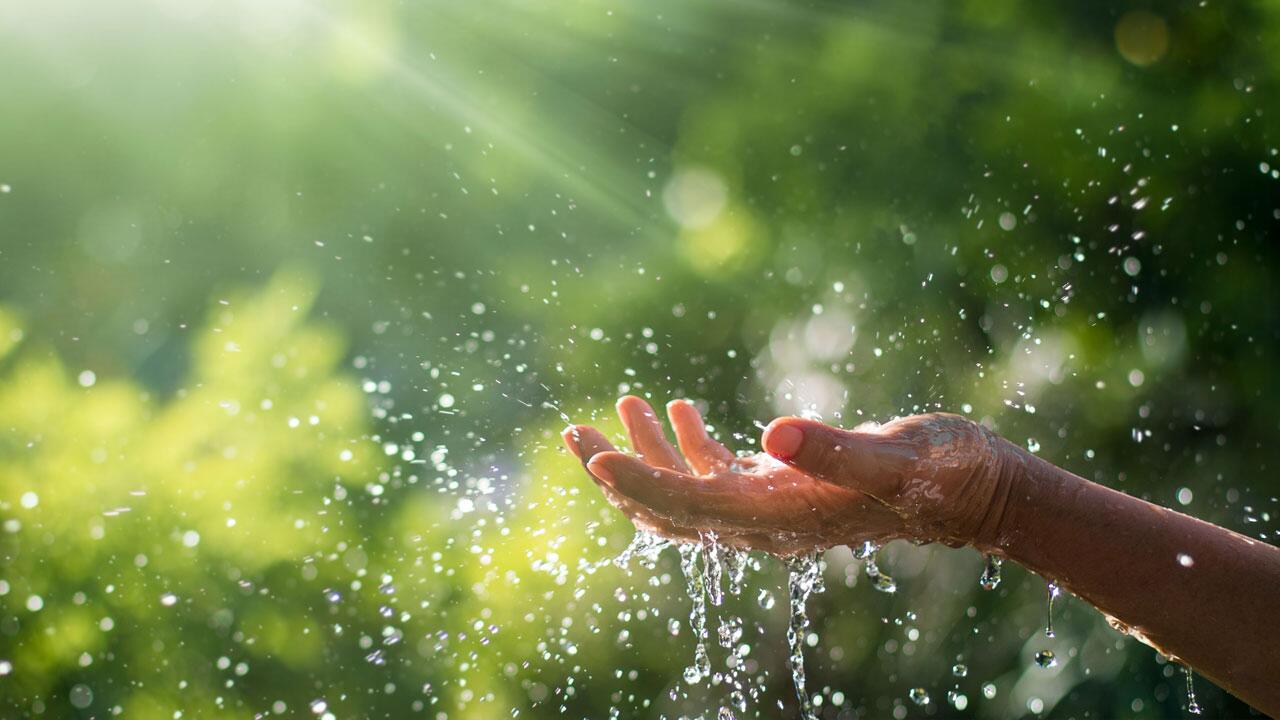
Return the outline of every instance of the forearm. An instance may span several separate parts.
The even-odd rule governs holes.
[[[1280,716],[1280,625],[1274,618],[1280,603],[1280,549],[1080,478],[1009,444],[1001,461],[1001,481],[1008,485],[996,535],[978,544],[981,549],[1003,555],[1054,581],[1129,628],[1132,634],[1165,654],[1182,661],[1264,712]]]

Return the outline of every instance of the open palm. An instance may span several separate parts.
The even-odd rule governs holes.
[[[628,515],[638,527],[675,539],[694,540],[712,531],[721,543],[789,555],[849,542],[852,537],[881,541],[896,536],[902,520],[894,510],[861,492],[813,478],[764,453],[737,456],[708,435],[698,411],[688,401],[678,400],[668,404],[668,414],[680,448],[679,452],[667,441],[661,424],[651,407],[642,399],[630,395],[619,400],[617,410],[629,434],[636,456],[618,452],[600,432],[588,426],[572,426],[563,433],[566,444],[580,459],[614,505]]]
[[[761,439],[766,452],[738,457],[708,435],[698,411],[687,401],[675,400],[666,408],[681,451],[670,445],[652,408],[641,398],[627,396],[618,401],[617,410],[632,440],[635,455],[618,452],[600,432],[584,424],[567,428],[563,438],[612,502],[640,527],[677,540],[695,540],[709,533],[734,546],[792,555],[837,545],[896,539],[988,547],[999,533],[1009,493],[1008,478],[1019,458],[1009,445],[979,425],[958,415],[935,413],[900,418],[882,426],[845,430],[807,419],[782,417],[772,422]]]

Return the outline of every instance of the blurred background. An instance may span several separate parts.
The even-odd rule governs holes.
[[[653,567],[601,565],[631,541],[631,524],[605,503],[557,438],[566,421],[599,423],[617,437],[611,404],[620,393],[695,399],[727,445],[752,451],[762,423],[788,412],[848,425],[939,408],[966,414],[1075,473],[1273,543],[1277,525],[1278,267],[1280,8],[1267,2],[1071,3],[736,0],[403,2],[326,0],[122,0],[113,3],[0,1],[0,648],[0,716],[16,718],[714,718],[728,693],[723,682],[683,682],[693,651],[683,576],[671,549]],[[823,717],[1183,717],[1182,672],[1068,595],[1055,606],[1057,637],[1044,637],[1045,582],[1010,563],[998,588],[982,591],[976,552],[897,544],[879,556],[898,592],[876,593],[847,548],[827,553],[826,591],[810,600],[809,683]],[[760,555],[739,595],[711,617],[741,616],[753,699],[747,717],[797,717],[786,652],[786,569]],[[1206,717],[1249,716],[1250,709],[1199,678]],[[1059,659],[1050,669],[1032,662],[1046,648]]]

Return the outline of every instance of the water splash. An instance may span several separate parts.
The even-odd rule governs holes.
[[[718,543],[715,533],[708,533],[703,536],[704,562],[703,568],[704,574],[704,584],[710,604],[717,607],[723,604],[723,595],[722,582],[724,574],[724,565],[722,561],[723,547]]]
[[[1047,618],[1045,632],[1046,637],[1052,638],[1056,636],[1053,627],[1053,608],[1054,600],[1059,596],[1060,592],[1059,586],[1053,581],[1049,581],[1047,588]]]
[[[694,662],[683,671],[684,682],[692,685],[709,681],[712,686],[724,686],[728,688],[727,698],[716,713],[717,720],[732,720],[747,712],[748,698],[758,699],[763,687],[762,679],[749,684],[743,671],[749,647],[741,643],[745,625],[742,618],[723,609],[719,612],[715,630],[717,644],[726,652],[724,672],[713,669],[709,650],[708,623],[715,613],[714,608],[723,607],[725,599],[724,580],[728,577],[728,593],[737,596],[743,591],[747,566],[758,567],[745,552],[720,544],[713,533],[705,533],[697,543],[677,543],[681,569],[686,581],[686,590],[691,602],[689,625],[695,641]],[[679,634],[680,623],[672,619],[667,628],[673,636]],[[674,687],[671,696],[676,697]]]
[[[726,670],[723,680],[730,689],[727,706],[721,706],[717,720],[735,720],[734,712],[747,713],[747,699],[742,672],[747,648],[741,645],[744,624],[742,618],[732,613],[721,617],[718,632],[720,645],[726,652]],[[723,573],[727,577],[729,595],[741,596],[744,586],[748,554],[730,546],[720,546],[720,557]],[[756,697],[758,693],[753,688],[751,694]]]
[[[724,547],[723,559],[725,572],[728,577],[730,594],[736,596],[740,595],[744,587],[745,574],[748,558],[748,553],[732,547]]]
[[[654,533],[643,530],[637,530],[630,544],[616,557],[611,562],[620,569],[627,569],[632,558],[639,558],[642,565],[650,570],[655,566],[660,552],[671,544],[668,540]]]
[[[994,590],[1001,583],[1001,571],[1003,560],[997,556],[991,555],[984,555],[984,569],[980,579],[980,586],[985,590]]]
[[[686,580],[686,589],[691,601],[690,625],[695,641],[695,651],[694,664],[684,670],[684,679],[692,685],[711,674],[711,668],[706,643],[707,636],[706,621],[706,591],[703,572],[699,567],[699,561],[703,553],[701,545],[690,543],[679,545],[678,549],[681,560],[681,568]]]
[[[806,720],[816,720],[813,702],[807,691],[803,652],[805,637],[809,622],[806,609],[807,598],[814,592],[821,592],[823,588],[820,555],[815,554],[790,558],[787,562],[789,573],[788,586],[790,602],[790,622],[787,633],[787,637],[790,650],[789,663],[802,717]]]
[[[1182,669],[1184,673],[1186,682],[1186,690],[1187,702],[1186,709],[1189,713],[1197,715],[1202,714],[1202,707],[1198,704],[1194,688],[1193,673],[1189,666],[1182,665]]]
[[[718,631],[719,645],[726,650],[726,672],[721,676],[718,672],[716,677],[730,688],[728,703],[719,709],[719,718],[734,718],[733,709],[744,714],[748,708],[740,670],[743,663],[743,657],[739,655],[739,645],[743,632],[743,623],[740,617],[733,615],[721,616]]]

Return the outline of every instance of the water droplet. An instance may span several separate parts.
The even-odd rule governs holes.
[[[1042,668],[1048,668],[1056,666],[1057,662],[1055,655],[1051,650],[1041,650],[1036,653],[1035,658],[1035,663]]]
[[[953,676],[962,678],[967,676],[968,672],[967,666],[960,663],[958,663],[952,666],[952,672]]]
[[[72,706],[79,709],[83,709],[87,708],[92,704],[93,698],[93,692],[86,684],[76,684],[69,690],[69,701]]]
[[[1047,588],[1047,619],[1045,631],[1045,636],[1051,638],[1055,636],[1055,632],[1053,628],[1053,607],[1054,601],[1060,593],[1059,587],[1056,582],[1050,581]]]
[[[866,558],[864,562],[864,566],[865,574],[872,583],[872,587],[879,592],[892,593],[896,592],[896,583],[892,577],[881,572],[878,566],[875,555],[874,549]]]
[[[923,706],[928,704],[930,701],[929,693],[922,687],[914,687],[909,692],[909,698],[917,705]]]
[[[172,593],[165,593],[160,598],[160,603],[166,607],[170,607],[176,604],[178,599],[176,595]]]
[[[721,617],[721,621],[718,630],[720,646],[731,650],[742,637],[742,623],[741,619],[735,616]]]
[[[984,555],[984,569],[980,579],[980,586],[985,590],[993,590],[1000,584],[1003,559],[993,555]]]
[[[766,610],[772,609],[775,606],[776,602],[774,595],[767,589],[762,589],[759,593],[757,600],[760,607]]]
[[[982,695],[987,699],[993,699],[997,694],[997,686],[993,683],[989,682],[982,685]]]
[[[1185,676],[1186,684],[1186,688],[1187,704],[1186,708],[1189,713],[1198,715],[1202,713],[1202,708],[1197,701],[1194,688],[1193,674],[1190,668],[1184,665],[1182,668]]]

